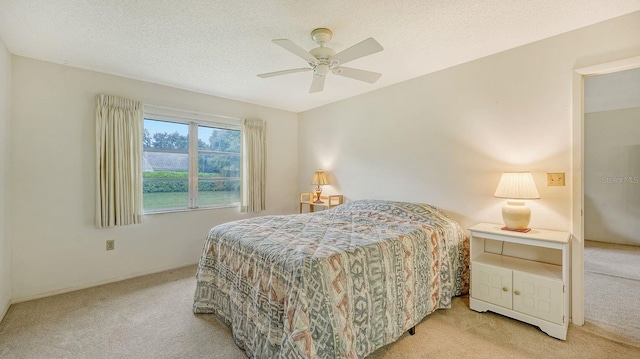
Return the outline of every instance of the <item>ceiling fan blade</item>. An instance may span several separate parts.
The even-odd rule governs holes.
[[[314,74],[313,79],[309,93],[314,93],[323,91],[325,79],[326,76],[315,76]]]
[[[348,62],[383,50],[383,48],[374,38],[369,38],[353,46],[342,51],[331,58],[331,61],[337,60],[339,64],[344,64]]]
[[[293,73],[310,71],[313,69],[309,68],[295,68],[297,69],[292,69],[274,72],[261,74],[257,75],[258,77],[265,78],[283,75]]]
[[[271,41],[278,45],[303,59],[312,66],[317,63],[317,59],[307,51],[297,45],[289,39],[275,39]]]
[[[334,74],[347,77],[358,80],[370,83],[375,83],[382,75],[382,74],[374,72],[352,68],[344,67],[339,67],[337,71],[334,71]]]

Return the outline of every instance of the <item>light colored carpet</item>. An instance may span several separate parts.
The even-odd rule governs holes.
[[[640,247],[605,243],[592,241],[585,241],[585,318],[594,332],[622,342],[640,346]]]
[[[74,292],[13,305],[0,326],[0,358],[93,358],[245,358],[244,353],[234,343],[229,328],[222,324],[213,315],[193,315],[192,300],[195,287],[195,266],[183,268]],[[569,326],[568,341],[561,341],[548,336],[535,327],[492,313],[477,313],[468,309],[468,298],[455,298],[452,309],[436,311],[417,326],[415,336],[403,335],[397,342],[384,347],[373,353],[370,358],[578,358],[621,358],[640,357],[640,348],[611,340],[584,327]]]

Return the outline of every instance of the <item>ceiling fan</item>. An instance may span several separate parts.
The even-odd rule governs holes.
[[[383,48],[374,38],[369,38],[351,47],[336,54],[334,50],[324,45],[331,40],[332,36],[331,30],[324,28],[316,28],[311,33],[311,38],[320,46],[307,52],[289,39],[275,39],[271,41],[305,60],[311,67],[292,69],[268,73],[259,74],[258,77],[265,78],[282,75],[300,72],[313,71],[313,78],[309,93],[319,92],[323,90],[326,75],[330,72],[334,74],[370,83],[374,83],[381,77],[380,73],[341,66],[348,62],[383,50]]]

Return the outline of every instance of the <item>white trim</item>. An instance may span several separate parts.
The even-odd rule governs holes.
[[[166,267],[162,267],[147,271],[133,273],[123,277],[119,277],[96,282],[89,283],[65,288],[48,292],[12,299],[10,304],[16,304],[22,302],[38,299],[51,296],[99,286],[131,279],[147,275],[183,268],[189,266],[193,266],[199,264],[196,262],[194,263],[189,263],[176,266]]]
[[[199,152],[198,143],[198,123],[190,123],[188,133],[189,133],[188,156],[189,165],[188,172],[188,208],[196,208],[198,193],[199,166],[198,165]]]
[[[145,215],[163,214],[181,212],[187,212],[201,210],[210,210],[230,208],[237,208],[239,209],[241,205],[239,201],[235,203],[226,204],[220,205],[214,205],[203,207],[188,208],[184,207],[166,209],[152,210],[145,212]]]
[[[622,71],[635,68],[640,67],[640,56],[632,57],[610,62],[582,68],[573,70],[577,73],[586,76],[600,75]]]
[[[574,244],[572,248],[571,283],[571,311],[573,324],[584,325],[584,212],[584,173],[583,169],[584,163],[584,77],[589,76],[611,73],[640,67],[640,55],[614,61],[594,65],[574,70],[572,76],[572,169],[572,229]]]
[[[571,166],[572,176],[572,210],[571,215],[573,242],[571,253],[571,319],[574,325],[584,325],[584,252],[583,231],[584,223],[582,218],[583,206],[583,157],[583,100],[584,96],[583,92],[583,76],[574,70],[572,77],[572,98],[573,108],[572,115],[573,119],[572,132],[572,162]]]
[[[9,300],[4,304],[4,309],[3,307],[0,311],[0,323],[2,322],[8,311],[13,301]]]

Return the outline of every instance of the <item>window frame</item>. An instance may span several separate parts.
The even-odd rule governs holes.
[[[144,209],[144,200],[143,203],[143,214],[152,214],[178,212],[236,207],[241,207],[241,201],[229,203],[212,205],[203,205],[197,204],[199,183],[199,157],[202,151],[206,151],[203,153],[219,153],[222,151],[202,150],[198,149],[198,130],[200,126],[205,127],[227,130],[239,131],[242,137],[241,119],[165,108],[146,105],[143,112],[143,134],[144,132],[144,120],[151,120],[188,125],[188,136],[189,140],[187,152],[188,156],[188,200],[185,207],[168,207],[157,209]],[[184,150],[167,149],[156,152],[177,153],[184,153]],[[238,154],[241,162],[242,159],[242,148],[240,148]],[[237,178],[242,186],[241,176]],[[145,151],[143,147],[143,156]]]

